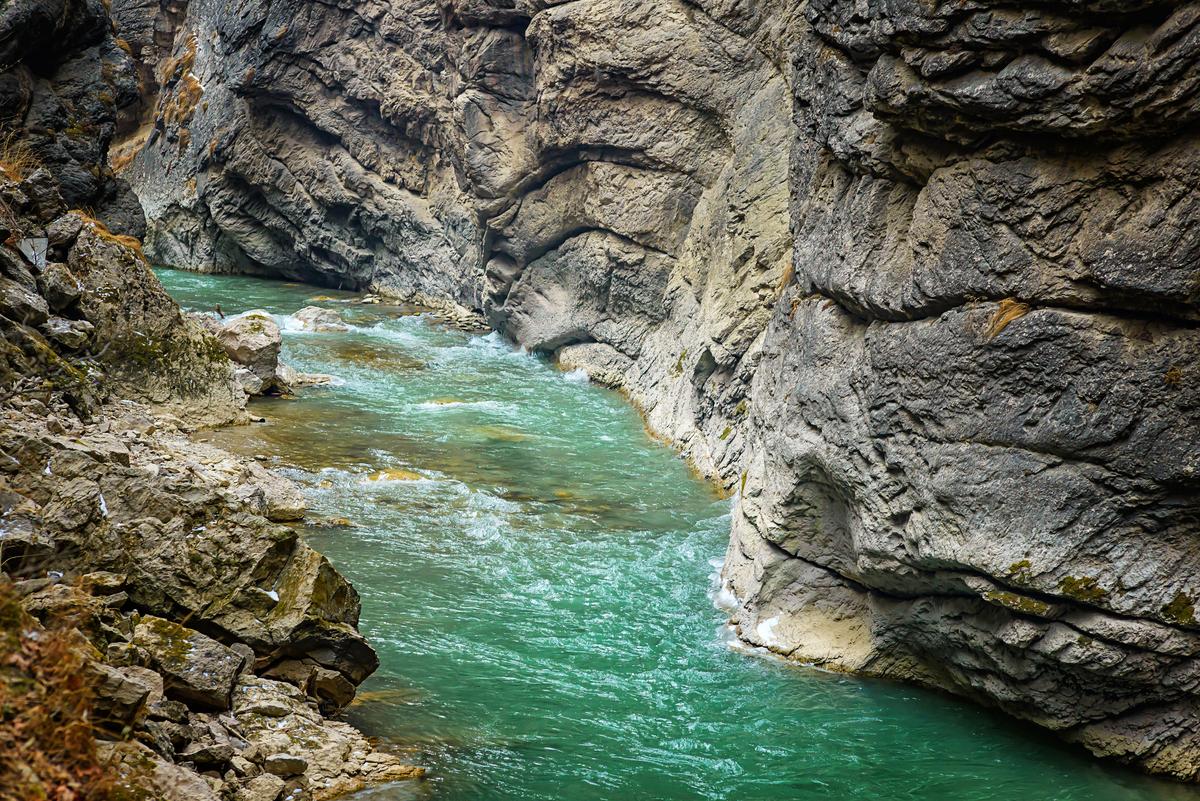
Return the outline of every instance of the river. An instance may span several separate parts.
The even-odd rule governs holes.
[[[335,386],[304,390],[298,399],[255,402],[268,423],[203,434],[204,439],[262,458],[306,487],[314,517],[345,517],[353,525],[309,526],[305,535],[355,584],[363,599],[362,629],[378,650],[382,664],[349,712],[350,720],[430,769],[430,779],[362,792],[356,800],[525,801],[859,799],[942,801],[1108,801],[1200,798],[1189,789],[1100,764],[1031,727],[941,694],[791,665],[735,645],[713,600],[718,566],[727,544],[730,506],[646,433],[638,416],[619,396],[492,336],[456,332],[411,309],[356,303],[354,295],[241,277],[216,277],[162,270],[162,281],[185,309],[269,310],[285,328],[284,359],[298,369],[337,376]],[[337,309],[351,328],[339,333],[300,332],[287,315],[308,304]]]

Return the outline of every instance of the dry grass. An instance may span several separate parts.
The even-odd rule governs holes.
[[[6,179],[12,181],[21,181],[42,166],[41,162],[25,140],[14,130],[0,136],[0,173]]]
[[[160,83],[164,85],[190,71],[194,66],[197,49],[197,40],[195,36],[190,36],[183,52],[178,58],[169,58],[164,61],[159,75]]]
[[[88,677],[89,646],[78,631],[65,620],[53,621],[44,629],[23,610],[12,584],[0,578],[0,801],[103,801],[110,798],[116,785],[111,771],[98,758],[92,713],[94,690]]]
[[[781,295],[792,282],[795,276],[795,272],[794,265],[789,261],[781,275],[776,288],[778,295]]]
[[[1008,297],[1001,301],[997,309],[990,319],[985,335],[989,340],[997,336],[1011,323],[1029,313],[1031,309],[1029,305]]]
[[[135,237],[128,235],[113,234],[104,224],[86,210],[73,208],[72,213],[78,214],[88,224],[93,228],[95,232],[102,240],[120,245],[133,252],[136,258],[145,263],[149,262],[145,255],[142,241]]]

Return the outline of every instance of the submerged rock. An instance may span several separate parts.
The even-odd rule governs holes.
[[[335,311],[315,306],[310,306],[301,309],[291,315],[292,319],[301,325],[303,329],[319,332],[343,332],[350,329]]]

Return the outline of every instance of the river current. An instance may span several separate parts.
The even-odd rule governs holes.
[[[357,304],[355,296],[287,283],[160,270],[160,278],[188,310],[269,310],[284,328],[284,360],[299,370],[335,375],[335,385],[303,390],[296,399],[259,400],[252,408],[269,422],[204,434],[209,441],[262,459],[305,486],[314,518],[346,518],[335,525],[306,527],[305,536],[352,581],[362,596],[362,629],[378,650],[382,667],[362,688],[347,717],[430,772],[427,780],[364,791],[355,801],[443,800],[450,801],[772,801],[783,799],[958,801],[1123,801],[1137,799],[1200,799],[1200,793],[1104,765],[1028,726],[939,693],[801,668],[736,645],[715,602],[716,576],[728,539],[729,505],[646,433],[638,416],[619,396],[492,336],[457,332],[410,308]],[[308,304],[336,309],[350,327],[346,332],[302,332],[289,315]]]

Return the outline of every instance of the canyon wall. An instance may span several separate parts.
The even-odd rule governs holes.
[[[1123,0],[808,2],[467,0],[319,3],[295,0],[114,2],[113,12],[139,61],[150,98],[129,172],[151,223],[146,245],[157,259],[191,269],[277,275],[475,310],[513,339],[624,391],[660,433],[735,495],[733,535],[723,576],[739,602],[733,618],[741,637],[799,661],[944,687],[1057,731],[1099,753],[1188,780],[1200,779],[1200,628],[1195,617],[1200,555],[1200,397],[1197,378],[1200,217],[1200,4]]]

